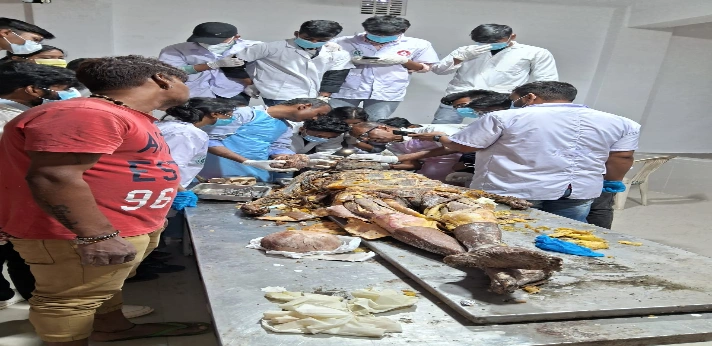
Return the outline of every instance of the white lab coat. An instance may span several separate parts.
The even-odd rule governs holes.
[[[2,137],[4,126],[10,121],[22,113],[31,108],[25,105],[9,100],[0,98],[0,137]]]
[[[546,49],[522,44],[515,42],[512,46],[507,48],[495,55],[488,53],[481,54],[477,58],[454,65],[453,57],[449,55],[431,68],[434,73],[442,75],[456,73],[446,90],[446,94],[449,94],[477,89],[490,90],[507,94],[517,87],[532,81],[558,81],[558,73],[553,55]]]
[[[209,138],[208,134],[196,127],[192,124],[185,122],[170,120],[156,122],[156,126],[161,130],[164,139],[170,149],[173,159],[179,168],[181,186],[185,188],[190,184],[203,168],[207,154]]]
[[[262,42],[244,40],[238,39],[234,46],[220,55],[216,55],[197,43],[187,42],[172,45],[162,49],[159,56],[159,60],[166,63],[179,68],[185,66],[202,64],[218,60],[233,55],[249,46],[257,44]],[[226,77],[224,73],[221,69],[212,69],[194,74],[190,74],[186,83],[190,90],[190,97],[213,97],[218,96],[229,98],[236,96],[244,90],[245,86],[234,79]]]
[[[322,143],[311,142],[305,141],[303,137],[299,133],[299,131],[303,125],[303,122],[288,122],[292,127],[293,132],[292,141],[292,149],[297,154],[305,154],[310,153],[314,148],[316,153],[327,154],[331,154],[337,151],[343,147],[342,145],[344,138],[343,134],[337,137],[330,139],[326,142]]]
[[[406,93],[406,89],[409,84],[411,75],[406,68],[401,65],[358,65],[350,71],[340,91],[332,95],[333,98],[352,99],[367,99],[389,101],[402,101]],[[422,39],[402,36],[396,41],[387,44],[378,49],[365,39],[365,33],[357,35],[337,38],[333,42],[337,43],[352,56],[368,56],[377,57],[393,55],[407,56],[413,61],[428,64],[433,64],[439,61],[438,57],[430,42]]]
[[[338,51],[332,52],[321,49],[317,57],[313,58],[306,51],[295,44],[293,39],[257,44],[235,52],[237,57],[247,61],[254,62],[253,79],[254,85],[260,92],[263,98],[275,100],[288,100],[296,98],[313,98],[318,96],[323,74],[328,71],[350,69],[354,67],[351,61],[349,53],[345,51]]]

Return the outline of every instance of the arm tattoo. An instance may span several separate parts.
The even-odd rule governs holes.
[[[69,230],[73,230],[74,226],[78,224],[78,222],[74,222],[70,220],[68,214],[72,214],[68,207],[64,205],[49,205],[51,215],[59,222]]]

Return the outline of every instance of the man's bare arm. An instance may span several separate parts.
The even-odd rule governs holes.
[[[214,155],[218,156],[235,161],[239,163],[242,163],[248,159],[232,151],[226,147],[222,146],[209,147],[208,152]]]
[[[48,213],[70,231],[81,237],[94,237],[113,233],[115,229],[103,213],[99,210],[92,192],[89,186],[83,179],[84,172],[91,168],[100,158],[101,154],[32,152],[28,152],[31,162],[26,178],[33,197],[42,210]]]
[[[633,164],[634,160],[634,151],[622,151],[620,152],[610,152],[608,159],[606,163],[606,173],[603,179],[610,181],[622,181],[627,172],[629,171]]]

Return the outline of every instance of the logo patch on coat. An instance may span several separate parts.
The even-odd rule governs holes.
[[[398,51],[397,54],[401,56],[411,56],[412,53],[410,51],[406,50],[400,50],[402,51]]]
[[[358,57],[363,56],[363,52],[359,50],[356,50],[352,53],[354,57]]]

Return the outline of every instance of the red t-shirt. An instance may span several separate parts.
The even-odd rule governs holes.
[[[77,236],[38,207],[32,196],[25,178],[30,164],[26,151],[90,153],[103,154],[97,163],[83,174],[84,179],[91,189],[100,210],[123,236],[134,236],[149,233],[161,227],[168,212],[180,181],[177,165],[173,162],[170,151],[157,127],[153,124],[154,118],[146,114],[98,99],[80,98],[53,103],[32,108],[8,123],[0,140],[0,229],[14,237],[30,239],[72,239]]]

